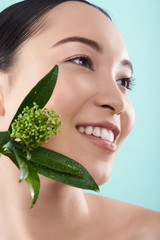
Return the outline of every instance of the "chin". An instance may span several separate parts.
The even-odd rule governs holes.
[[[94,179],[98,186],[100,186],[104,184],[110,179],[112,171],[112,166],[108,166],[104,169],[103,167],[103,169],[99,169],[99,171],[97,168],[96,172],[94,168],[94,172],[89,171],[91,172],[90,173]]]

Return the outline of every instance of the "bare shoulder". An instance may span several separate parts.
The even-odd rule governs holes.
[[[100,226],[105,229],[104,235],[110,234],[110,239],[117,239],[130,240],[134,239],[139,240],[159,240],[160,238],[160,212],[159,212],[138,206],[120,201],[105,197],[91,194],[85,194],[86,198],[90,207],[90,211],[94,214],[99,218],[99,222],[101,222]],[[116,231],[117,237],[115,234]]]

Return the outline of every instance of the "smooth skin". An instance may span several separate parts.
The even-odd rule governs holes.
[[[112,165],[118,150],[124,140],[132,129],[134,122],[134,109],[128,97],[128,91],[122,79],[131,77],[131,68],[128,63],[129,57],[123,38],[113,23],[102,13],[98,10],[85,4],[76,2],[67,2],[58,6],[47,14],[43,29],[24,43],[17,54],[14,67],[7,73],[0,73],[0,126],[2,131],[7,129],[11,120],[24,97],[30,90],[55,64],[59,65],[60,70],[57,83],[52,96],[46,106],[50,109],[55,109],[60,114],[63,123],[62,130],[58,137],[53,137],[43,146],[66,155],[82,164],[93,176],[98,185],[103,185],[111,176]],[[106,239],[113,240],[139,240],[147,239],[158,240],[159,235],[160,213],[104,197],[84,193],[81,189],[68,186],[51,180],[41,176],[41,194],[33,210],[29,210],[30,198],[25,182],[18,184],[19,170],[5,157],[1,157],[0,166],[0,236],[1,240],[9,240],[13,239],[20,240],[49,240],[53,239],[60,240],[102,240]],[[77,130],[76,125],[90,124],[105,121],[116,124],[121,129],[116,144],[117,148],[114,152],[101,148],[82,135]],[[64,42],[60,40],[75,37],[86,38],[98,43],[98,48],[77,40]]]

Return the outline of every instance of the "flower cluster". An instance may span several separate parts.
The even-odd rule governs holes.
[[[42,111],[34,101],[32,108],[26,107],[24,109],[21,114],[19,114],[17,119],[16,119],[12,125],[12,129],[11,138],[16,139],[20,139],[23,144],[26,148],[27,150],[31,150],[37,147],[48,140],[49,139],[51,135],[58,135],[58,128],[62,123],[60,119],[55,110],[49,110],[45,108]]]

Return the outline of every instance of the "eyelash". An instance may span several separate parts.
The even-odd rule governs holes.
[[[116,82],[120,81],[124,81],[123,82],[121,85],[125,87],[125,88],[129,90],[133,90],[133,86],[135,85],[135,79],[132,77],[128,78],[123,78],[116,81]]]
[[[72,62],[78,65],[80,65],[93,71],[94,70],[93,65],[93,63],[90,57],[88,56],[76,56],[76,57],[65,60],[68,62]],[[76,60],[82,61],[80,62],[82,63],[77,63]]]
[[[67,59],[66,62],[73,62],[75,64],[80,65],[93,71],[94,70],[93,65],[93,63],[90,57],[89,56],[85,56],[81,55],[79,56],[78,56],[71,58]],[[121,80],[122,81],[124,82],[121,85],[125,87],[125,88],[129,90],[133,90],[133,86],[135,85],[135,79],[131,77],[129,78],[124,78],[117,80],[117,82]],[[80,62],[82,63],[77,63],[76,60],[82,61]]]

